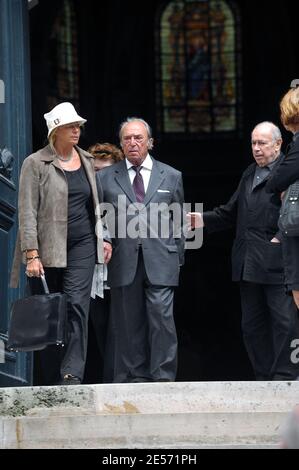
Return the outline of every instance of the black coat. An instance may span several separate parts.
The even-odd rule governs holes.
[[[277,224],[281,202],[279,194],[266,193],[265,186],[269,176],[251,191],[256,166],[254,162],[244,172],[237,189],[227,204],[217,207],[212,211],[204,212],[203,216],[205,227],[209,233],[235,227],[236,233],[232,251],[232,281],[238,281],[242,280],[252,282],[266,284],[284,284],[284,276],[281,243],[270,243],[273,237],[281,238]],[[282,159],[282,154],[273,168],[271,174]]]
[[[275,171],[272,171],[270,176],[266,185],[266,191],[272,193],[280,193],[284,191],[293,183],[299,179],[299,137],[297,140],[289,145],[287,153],[284,159],[280,159],[279,163],[280,164],[276,165]]]
[[[299,179],[299,140],[297,137],[296,141],[291,143],[286,156],[272,173],[266,185],[266,191],[279,194],[284,191],[293,183]],[[283,247],[283,251],[285,274],[285,281],[290,291],[291,290],[299,290],[299,237],[290,237],[282,236]]]

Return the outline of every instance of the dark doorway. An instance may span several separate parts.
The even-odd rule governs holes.
[[[242,104],[237,135],[176,138],[159,130],[157,111],[157,64],[156,59],[157,15],[167,3],[163,0],[144,0],[141,7],[137,0],[124,1],[120,0],[77,0],[72,2],[77,21],[78,87],[78,105],[81,114],[89,118],[81,144],[84,149],[96,142],[109,142],[118,144],[118,125],[125,117],[137,115],[148,121],[153,127],[155,139],[153,156],[183,171],[186,202],[203,202],[205,210],[226,202],[235,189],[242,172],[251,161],[250,132],[259,121],[271,120],[279,125],[279,99],[298,73],[297,30],[298,5],[292,0],[279,1],[274,6],[267,0],[261,0],[226,2],[237,4],[240,17],[240,35],[238,39],[242,45],[242,52],[239,58],[241,67],[239,99]],[[179,363],[178,380],[252,380],[253,375],[243,344],[240,325],[241,317],[238,286],[231,282],[230,252],[234,233],[228,232],[205,237],[202,249],[187,251],[186,263],[181,273],[181,283],[176,293],[175,314],[179,339]],[[34,150],[43,145],[46,130],[42,115],[47,111],[52,89],[51,64],[53,60],[53,29],[62,2],[41,0],[31,13],[31,48]],[[91,331],[88,380],[98,380],[95,339]],[[284,132],[285,146],[290,138]]]

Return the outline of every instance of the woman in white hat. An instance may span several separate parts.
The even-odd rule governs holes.
[[[94,157],[77,146],[80,136],[80,128],[87,121],[79,116],[71,103],[64,102],[56,106],[48,113],[44,115],[48,129],[48,145],[25,159],[21,171],[19,187],[19,245],[33,294],[40,281],[36,279],[45,273],[50,292],[62,291],[68,295],[68,340],[62,356],[59,349],[51,346],[38,353],[41,364],[41,372],[47,371],[47,376],[42,380],[43,384],[80,384],[83,378],[87,347],[87,328],[91,286],[95,262],[108,262],[111,255],[111,245],[103,241],[98,196],[95,178]],[[12,285],[17,286],[16,266],[12,274]],[[59,365],[60,378],[55,377]]]

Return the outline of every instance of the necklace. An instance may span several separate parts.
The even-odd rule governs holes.
[[[57,158],[61,161],[63,162],[67,162],[71,160],[73,156],[73,149],[70,154],[68,156],[64,157],[61,156],[56,153]]]

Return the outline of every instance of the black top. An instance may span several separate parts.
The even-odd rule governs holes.
[[[95,224],[93,204],[90,185],[87,178],[83,165],[79,169],[74,171],[64,171],[68,184],[68,240],[75,240],[85,238],[91,236],[95,237]]]

